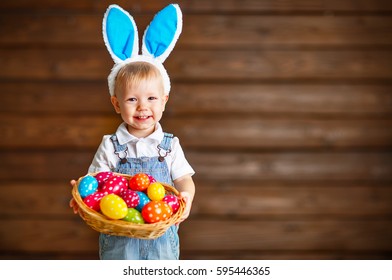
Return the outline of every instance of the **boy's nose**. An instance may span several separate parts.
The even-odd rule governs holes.
[[[137,108],[139,110],[145,110],[146,108],[146,103],[142,101],[139,101]]]

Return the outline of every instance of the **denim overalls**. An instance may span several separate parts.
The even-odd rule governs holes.
[[[105,260],[172,260],[179,260],[179,247],[178,226],[173,225],[161,236],[155,239],[143,239],[131,238],[120,236],[101,234],[99,238],[100,255],[100,259]],[[120,145],[114,133],[110,138],[114,146],[115,154],[120,158],[117,166],[113,172],[132,175],[139,173],[146,173],[154,177],[157,181],[173,185],[168,167],[164,157],[170,152],[171,142],[173,138],[173,134],[164,133],[164,137],[158,148],[160,153],[155,157],[127,158],[127,144]]]

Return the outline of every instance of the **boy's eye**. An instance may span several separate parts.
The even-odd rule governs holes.
[[[128,101],[134,102],[138,99],[135,98],[129,98]]]
[[[157,100],[159,98],[152,96],[147,99],[149,100]]]

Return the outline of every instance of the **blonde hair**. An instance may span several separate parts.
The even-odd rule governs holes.
[[[120,69],[115,79],[114,94],[117,95],[117,94],[131,85],[139,85],[141,82],[155,80],[159,80],[160,88],[163,96],[164,90],[164,85],[162,76],[159,70],[153,65],[147,62],[134,62],[126,65]]]

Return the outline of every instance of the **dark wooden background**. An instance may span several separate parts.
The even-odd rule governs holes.
[[[180,227],[182,259],[392,259],[392,0],[246,0],[179,0],[184,13],[184,29],[177,46],[165,64],[172,79],[172,93],[163,120],[164,129],[179,137],[189,160],[196,170],[197,193],[191,218]],[[101,29],[102,16],[111,1],[6,0],[0,3],[0,259],[97,259],[97,233],[85,225],[68,207],[70,196],[69,180],[84,175],[104,134],[113,133],[120,121],[110,104],[106,78],[113,63],[103,44]],[[171,1],[116,1],[132,13],[141,33],[157,11]]]

